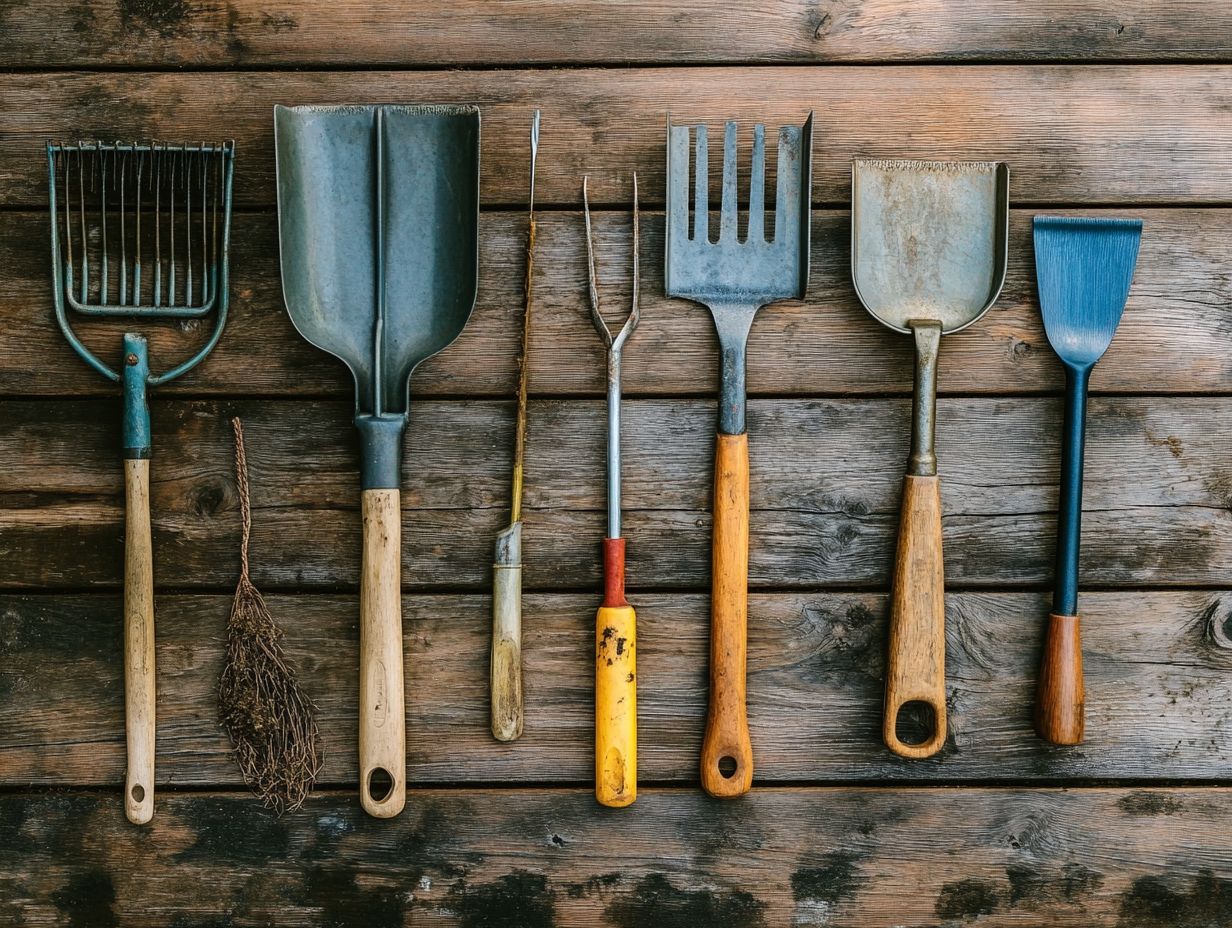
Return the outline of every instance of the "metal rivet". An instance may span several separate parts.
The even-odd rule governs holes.
[[[130,353],[125,357],[126,363],[130,366],[134,366],[138,364],[138,356],[134,353]]]

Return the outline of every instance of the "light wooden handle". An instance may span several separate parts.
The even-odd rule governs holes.
[[[490,662],[490,726],[493,736],[498,740],[506,742],[515,740],[521,736],[523,727],[522,660],[521,656],[522,582],[521,542],[522,521],[515,521],[498,535],[495,547],[493,581],[493,620]]]
[[[938,476],[905,476],[891,602],[883,729],[884,742],[896,755],[916,759],[930,757],[943,747],[947,732],[945,679],[944,570],[942,544],[940,485]],[[896,729],[900,711],[907,703],[924,703],[932,709],[933,732],[923,742],[911,745],[899,739]]]
[[[1077,745],[1084,739],[1084,717],[1085,699],[1079,616],[1062,616],[1051,614],[1048,622],[1040,667],[1035,716],[1035,725],[1038,736],[1057,745]]]
[[[731,435],[719,433],[716,442],[713,526],[710,674],[709,708],[701,756],[701,783],[706,792],[717,798],[735,798],[748,792],[752,784],[753,760],[746,708],[747,594],[749,515],[749,474],[747,434]]]
[[[604,806],[623,807],[635,802],[637,782],[636,612],[630,605],[599,608],[596,619],[595,679],[595,793],[597,801]]]
[[[403,650],[400,592],[400,570],[401,528],[400,495],[398,489],[369,489],[362,492],[363,538],[360,602],[359,760],[361,805],[369,815],[385,819],[400,814],[405,802],[406,725],[404,703]]]
[[[135,824],[147,824],[153,816],[156,737],[156,684],[152,549],[149,490],[149,459],[125,459],[126,512],[124,606],[125,703],[127,766],[125,790],[125,809],[128,819]]]

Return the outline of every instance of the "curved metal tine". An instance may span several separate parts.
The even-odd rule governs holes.
[[[593,234],[588,195],[588,178],[584,178],[583,191],[584,217],[588,266],[588,280],[592,321],[608,349],[618,350],[637,327],[640,317],[639,256],[640,242],[637,174],[633,174],[632,291],[630,311],[618,333],[614,336],[601,314],[594,251]]]

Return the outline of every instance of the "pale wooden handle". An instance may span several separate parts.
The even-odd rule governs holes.
[[[492,645],[490,663],[490,692],[491,732],[497,740],[508,742],[520,738],[523,728],[522,667],[521,652],[521,566],[504,566],[497,564],[494,568]]]
[[[406,778],[405,772],[406,738],[400,586],[401,513],[398,489],[370,489],[362,492],[363,548],[360,605],[360,659],[359,756],[361,805],[368,814],[382,819],[401,813],[405,802]]]
[[[149,459],[126,459],[125,464],[126,508],[124,610],[125,702],[127,766],[125,790],[125,809],[128,819],[136,824],[147,824],[153,816],[156,737],[156,684],[152,549],[149,490]]]
[[[899,756],[916,759],[932,756],[945,744],[947,724],[944,666],[945,652],[944,567],[942,545],[940,485],[938,476],[908,476],[904,479],[902,505],[891,601],[883,728],[883,738],[887,746]],[[914,702],[924,703],[933,709],[933,732],[919,745],[902,742],[896,732],[899,713],[904,705]]]
[[[595,681],[595,796],[600,804],[611,807],[623,807],[635,802],[637,782],[636,613],[630,605],[614,607],[600,607],[596,619]]]
[[[1085,699],[1079,616],[1049,616],[1040,668],[1035,717],[1035,726],[1038,736],[1057,745],[1077,745],[1084,739],[1084,717]]]
[[[747,434],[729,435],[719,433],[716,442],[713,529],[710,673],[710,700],[701,758],[701,783],[706,792],[717,798],[735,798],[748,792],[752,784],[753,761],[746,706],[747,593],[749,518],[749,474]]]

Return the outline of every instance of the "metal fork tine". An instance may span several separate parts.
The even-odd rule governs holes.
[[[700,125],[695,128],[695,157],[694,184],[695,190],[692,240],[704,244],[709,242],[708,155],[708,141],[707,126]]]
[[[107,151],[100,146],[99,158],[100,180],[100,216],[101,238],[100,273],[100,285],[98,300],[100,304],[107,304],[109,295],[109,268],[107,222],[108,215],[107,202],[108,174],[108,164]]]
[[[127,290],[129,270],[128,259],[126,186],[127,176],[130,169],[130,158],[121,163],[119,173],[119,186],[120,202],[119,211],[121,254],[118,301],[120,305],[125,305],[127,301]]]
[[[748,216],[746,242],[764,242],[765,157],[764,125],[758,123],[754,128],[754,135],[751,162]]]
[[[151,153],[152,162],[151,181],[154,193],[154,260],[153,305],[157,307],[161,302],[162,279],[161,236],[161,219],[162,159],[158,147],[153,147]]]
[[[184,305],[193,306],[193,264],[192,229],[193,216],[192,207],[192,174],[191,167],[194,159],[191,152],[186,152],[185,157],[184,173],[185,203],[185,260],[186,272]]]
[[[87,302],[88,292],[88,243],[86,231],[86,205],[84,151],[78,151],[78,181],[80,236],[80,242],[82,257],[80,272],[80,300],[83,304]]]
[[[133,305],[140,305],[141,299],[142,246],[141,225],[142,214],[141,209],[141,182],[145,167],[146,152],[142,151],[138,156],[136,167],[134,202],[135,214],[133,289]]]
[[[689,234],[688,194],[689,190],[689,129],[685,127],[670,126],[668,142],[668,193],[669,197],[667,223],[669,231],[673,236],[679,234],[677,230],[683,230],[686,238]]]
[[[800,200],[801,182],[801,163],[798,155],[801,139],[801,129],[797,127],[782,127],[779,134],[777,158],[777,176],[774,242],[794,244],[799,238],[801,216],[796,206]]]
[[[737,125],[735,121],[729,121],[725,124],[724,139],[724,153],[721,196],[720,226],[719,241],[734,241],[737,236],[738,213],[737,172]]]
[[[176,300],[176,204],[177,198],[176,175],[177,164],[182,163],[182,152],[171,151],[170,156],[170,169],[168,189],[169,211],[168,223],[169,239],[168,281],[167,294],[167,306],[175,305]]]

